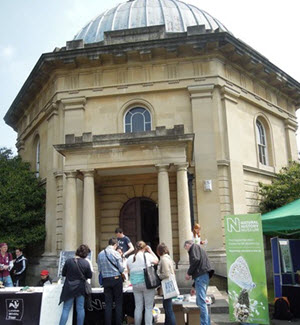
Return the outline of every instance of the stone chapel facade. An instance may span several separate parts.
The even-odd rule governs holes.
[[[226,276],[223,216],[230,214],[254,213],[258,211],[258,182],[270,182],[273,175],[292,160],[297,160],[296,133],[297,126],[295,112],[300,103],[300,84],[247,45],[233,36],[219,21],[197,8],[176,0],[152,1],[133,0],[125,2],[101,15],[86,26],[64,47],[42,55],[5,116],[5,121],[18,132],[17,149],[23,159],[31,163],[32,168],[43,181],[47,190],[46,209],[46,227],[47,235],[43,260],[55,269],[58,254],[62,250],[75,250],[80,243],[87,243],[96,254],[105,247],[116,227],[121,226],[133,242],[142,238],[154,247],[162,241],[168,245],[179,268],[188,264],[188,256],[183,248],[184,241],[191,238],[191,223],[198,222],[202,227],[202,237],[208,239],[207,250],[218,274]]]

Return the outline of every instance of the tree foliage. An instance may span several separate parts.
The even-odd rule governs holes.
[[[300,164],[296,162],[292,162],[289,167],[283,167],[273,180],[271,184],[267,185],[265,184],[259,183],[259,192],[262,198],[260,205],[261,213],[265,213],[271,211],[295,200],[300,198]]]
[[[11,150],[4,148],[0,148],[0,242],[7,242],[10,248],[21,247],[28,250],[33,247],[42,243],[45,237],[45,189],[35,175],[30,169],[29,163],[23,162],[19,156],[13,156]]]

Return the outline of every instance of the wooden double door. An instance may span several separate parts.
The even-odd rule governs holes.
[[[129,200],[124,204],[121,210],[120,215],[120,226],[123,230],[124,234],[129,237],[134,245],[137,241],[142,240],[150,245],[154,252],[156,251],[156,248],[159,242],[158,227],[158,210],[157,206],[155,202],[148,198],[142,197],[137,197]]]

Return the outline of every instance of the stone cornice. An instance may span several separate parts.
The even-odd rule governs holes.
[[[205,48],[207,52],[211,48],[207,45],[214,45],[211,50],[215,53],[217,49],[225,57],[253,73],[257,75],[268,83],[278,88],[293,100],[296,105],[300,105],[300,84],[273,64],[259,53],[247,45],[230,34],[225,32],[215,32],[196,35],[187,35],[187,33],[177,34],[173,37],[169,37],[164,39],[155,39],[138,42],[134,42],[115,45],[92,44],[81,48],[69,50],[64,49],[50,53],[43,54],[38,61],[6,114],[4,119],[7,124],[14,128],[23,111],[34,97],[42,88],[51,73],[57,69],[62,67],[71,69],[80,67],[80,62],[84,62],[84,65],[99,66],[104,63],[102,57],[112,64],[119,64],[114,58],[119,58],[121,53],[125,61],[120,63],[127,63],[128,55],[134,51],[143,54],[149,50],[153,55],[147,55],[151,58],[156,52],[160,52],[165,59],[168,59],[168,52],[180,56],[179,48],[184,46],[190,49],[190,56],[202,56],[201,51]]]

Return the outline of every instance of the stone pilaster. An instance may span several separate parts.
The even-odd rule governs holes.
[[[52,102],[47,106],[45,114],[47,115],[47,150],[44,152],[47,163],[46,178],[46,206],[45,223],[46,231],[45,250],[44,255],[56,255],[57,251],[56,234],[56,200],[57,196],[56,189],[57,191],[56,180],[54,175],[54,171],[57,170],[58,160],[58,154],[54,148],[53,144],[58,141],[58,107],[56,103]]]
[[[61,251],[63,248],[63,214],[64,210],[63,197],[63,173],[61,172],[55,172],[54,175],[56,179],[56,236],[57,248],[56,246],[57,251]]]
[[[170,196],[169,181],[169,177],[168,173],[169,165],[165,164],[163,165],[156,165],[158,172],[158,196],[159,218],[159,238],[160,242],[164,242],[168,247],[170,252],[170,256],[173,257],[173,249],[172,230],[171,211]]]
[[[285,131],[286,135],[287,151],[287,157],[289,161],[297,161],[298,159],[298,154],[296,138],[295,133],[296,135],[297,128],[297,124],[296,120],[290,119],[292,118],[287,118],[285,121]]]
[[[234,89],[228,86],[223,86],[221,89],[221,98],[223,103],[223,107],[225,111],[226,120],[225,120],[227,131],[228,153],[229,162],[231,197],[232,207],[231,209],[233,214],[242,214],[247,213],[247,206],[246,202],[244,178],[243,161],[240,152],[240,135],[242,131],[239,126],[239,122],[237,112],[237,107],[240,93]]]

